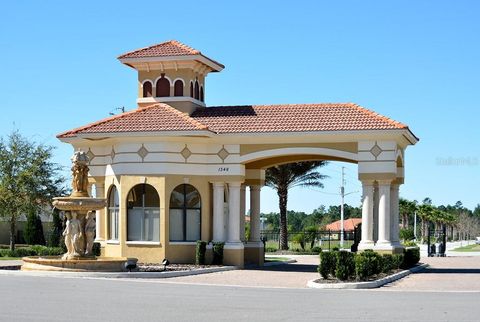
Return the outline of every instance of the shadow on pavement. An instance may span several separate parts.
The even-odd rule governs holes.
[[[480,269],[473,269],[453,268],[428,268],[418,273],[419,274],[480,274]]]

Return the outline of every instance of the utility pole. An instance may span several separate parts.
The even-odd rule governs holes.
[[[342,175],[340,191],[341,199],[341,209],[340,207],[341,212],[340,214],[341,220],[340,218],[341,223],[340,242],[340,248],[343,248],[344,244],[344,212],[345,196],[358,192],[359,191],[348,192],[350,193],[345,193],[345,187],[346,183],[345,176],[345,167],[342,167]]]
[[[341,221],[340,244],[340,248],[343,248],[344,244],[344,207],[345,187],[345,175],[344,170],[345,172],[345,167],[342,167],[342,175],[340,191],[341,197],[341,215],[340,213]]]
[[[414,215],[414,240],[416,243],[417,239],[417,213],[415,210]]]

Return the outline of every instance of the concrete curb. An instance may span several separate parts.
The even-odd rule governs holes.
[[[423,264],[410,269],[402,271],[384,278],[375,281],[363,282],[341,283],[322,284],[315,282],[317,280],[311,280],[307,283],[307,287],[311,288],[320,289],[367,289],[378,288],[386,284],[393,282],[411,274],[418,272],[428,267],[428,264]]]
[[[85,272],[63,272],[41,271],[21,271],[17,270],[13,271],[5,270],[0,270],[0,275],[30,276],[43,277],[62,277],[85,278],[139,278],[143,279],[160,278],[168,278],[186,276],[205,274],[218,272],[229,271],[239,269],[235,266],[225,266],[221,267],[218,267],[199,269],[184,271],[158,272]]]

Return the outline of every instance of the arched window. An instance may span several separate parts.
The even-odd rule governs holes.
[[[152,97],[152,83],[149,81],[147,81],[143,83],[143,97]]]
[[[117,189],[114,185],[110,190],[108,197],[108,239],[113,240],[118,240],[119,222],[119,197]]]
[[[171,194],[170,203],[170,218],[169,223],[170,241],[195,241],[201,239],[201,200],[200,195],[197,189],[191,185],[187,184],[183,184],[176,187]]]
[[[180,80],[176,80],[174,84],[174,96],[183,96],[183,82]]]
[[[201,86],[200,89],[200,101],[204,102],[204,93],[203,86]]]
[[[195,82],[195,91],[194,98],[198,100],[199,98],[199,84],[197,80]]]
[[[156,97],[166,97],[170,96],[170,84],[169,80],[162,75],[163,76],[159,79],[158,80],[156,84]]]
[[[152,241],[159,242],[160,211],[159,196],[155,189],[151,185],[145,184],[140,184],[133,187],[128,194],[127,199],[127,241]]]
[[[190,97],[192,97],[193,99],[194,95],[193,82],[190,82]]]

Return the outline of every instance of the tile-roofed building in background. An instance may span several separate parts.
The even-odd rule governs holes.
[[[344,231],[349,232],[353,232],[357,226],[361,224],[363,219],[359,218],[351,218],[349,219],[344,220]],[[341,220],[339,220],[334,222],[327,225],[325,226],[326,230],[335,231],[341,231]]]
[[[208,107],[206,103],[206,77],[209,73],[221,71],[224,66],[194,49],[174,40],[122,54],[118,60],[137,71],[137,107],[127,112],[82,126],[58,135],[59,139],[72,145],[74,149],[85,151],[89,158],[90,184],[95,184],[97,195],[109,199],[109,206],[98,213],[97,236],[105,256],[137,257],[141,262],[154,262],[167,257],[171,263],[195,262],[195,244],[197,240],[211,240],[225,243],[224,264],[242,266],[246,263],[264,264],[263,244],[260,239],[260,191],[265,182],[265,171],[270,167],[298,161],[324,160],[350,162],[358,165],[358,178],[362,184],[362,239],[358,249],[373,249],[383,252],[396,253],[404,250],[399,242],[398,211],[399,186],[404,182],[404,160],[407,147],[419,141],[406,125],[352,103],[327,103],[309,104],[222,106]],[[250,195],[250,236],[245,237],[246,190]]]

